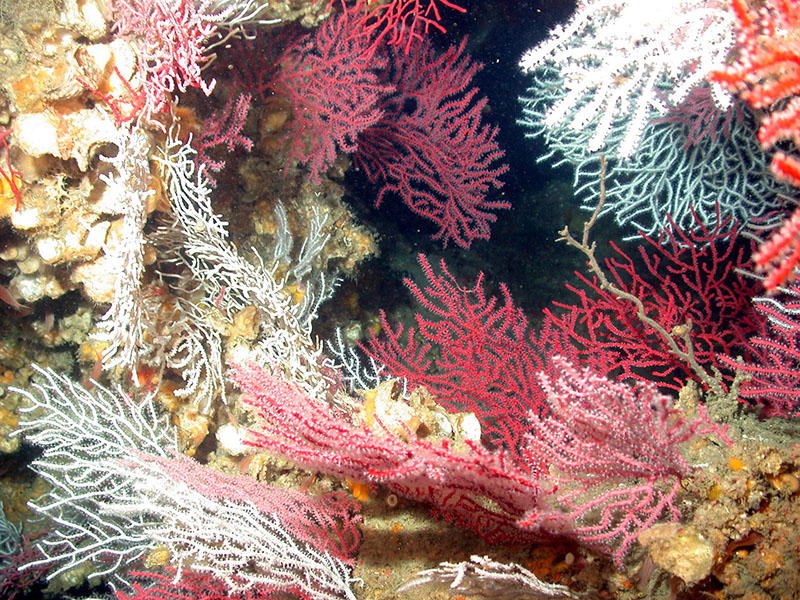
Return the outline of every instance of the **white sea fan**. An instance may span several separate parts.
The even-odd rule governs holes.
[[[676,106],[697,86],[703,84],[708,73],[723,66],[735,41],[735,18],[725,2],[718,0],[666,0],[654,4],[637,0],[588,0],[581,4],[567,25],[556,27],[544,41],[525,53],[519,63],[523,71],[528,72],[547,66],[554,67],[564,84],[563,94],[550,107],[545,120],[546,127],[556,127],[568,122],[575,131],[591,128],[593,132],[587,149],[597,151],[603,148],[610,128],[615,121],[627,121],[627,132],[616,152],[621,159],[634,154],[647,122],[667,109],[657,92],[669,81],[668,102]],[[713,97],[726,108],[730,101],[729,95],[716,89]]]
[[[99,159],[109,165],[114,172],[100,176],[107,187],[97,207],[99,211],[122,215],[122,225],[105,245],[109,269],[117,274],[114,285],[114,295],[110,306],[97,323],[98,332],[95,338],[109,343],[103,353],[104,368],[109,369],[119,367],[130,369],[131,375],[135,379],[135,366],[147,344],[144,340],[144,310],[141,283],[144,267],[143,255],[145,242],[144,227],[147,220],[146,204],[148,199],[154,192],[150,187],[149,153],[151,148],[151,140],[142,130],[121,128],[116,143],[118,149],[116,155],[112,157],[101,155]]]
[[[134,494],[129,476],[117,461],[127,456],[131,447],[159,457],[177,449],[173,429],[166,416],[160,415],[149,398],[136,401],[120,393],[97,385],[92,392],[52,370],[34,367],[41,378],[27,389],[8,388],[25,397],[30,405],[21,411],[29,416],[21,420],[16,434],[23,433],[28,441],[43,448],[42,455],[32,463],[32,468],[52,485],[52,491],[30,503],[33,509],[51,519],[54,524],[51,534],[37,545],[44,557],[27,566],[45,564],[53,567],[48,576],[50,580],[61,573],[90,562],[96,566],[89,578],[111,578],[120,581],[124,566],[147,554],[155,545],[144,529],[150,518],[145,514],[120,516],[110,515],[103,507],[113,497],[123,502]]]
[[[249,348],[239,347],[233,361],[253,360],[272,369],[279,369],[312,396],[323,397],[331,382],[325,372],[328,365],[323,357],[321,344],[311,336],[311,325],[320,303],[331,295],[335,282],[309,267],[324,247],[327,236],[323,231],[325,220],[321,213],[313,211],[309,237],[303,242],[299,256],[283,276],[278,275],[283,255],[271,266],[265,265],[254,250],[255,262],[247,261],[228,238],[227,223],[214,213],[211,201],[211,189],[201,167],[196,167],[195,152],[190,143],[183,143],[170,134],[166,146],[156,159],[161,166],[175,221],[161,228],[157,236],[161,248],[173,247],[175,259],[187,268],[187,276],[203,289],[206,303],[217,307],[223,315],[233,316],[251,305],[257,309],[260,319],[257,337]],[[288,278],[307,289],[302,302],[296,303],[287,290]]]
[[[259,588],[263,591],[301,590],[315,600],[355,600],[350,588],[351,546],[337,546],[338,534],[351,532],[359,516],[349,516],[351,500],[343,501],[337,494],[316,498],[294,491],[266,486],[250,478],[224,475],[177,453],[174,431],[166,415],[160,415],[149,397],[137,400],[98,385],[91,391],[52,370],[34,367],[41,379],[27,389],[9,388],[25,397],[30,404],[23,411],[30,417],[20,422],[20,431],[30,442],[42,447],[42,454],[33,464],[33,469],[52,485],[51,492],[31,503],[32,508],[52,520],[54,526],[38,545],[43,557],[26,566],[50,565],[49,579],[76,567],[89,565],[89,579],[108,579],[118,585],[128,585],[128,570],[156,548],[166,548],[178,581],[186,568],[205,573],[225,583],[231,592]],[[334,530],[333,541],[325,537]]]

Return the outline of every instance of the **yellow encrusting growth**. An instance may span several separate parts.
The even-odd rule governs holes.
[[[0,178],[0,218],[11,216],[12,212],[17,209],[17,194],[22,184],[22,181],[18,174],[12,173],[10,176],[10,182],[5,173]]]
[[[375,402],[377,394],[377,389],[373,389],[365,392],[364,397],[363,411],[365,424],[369,429],[374,425],[375,406]]]
[[[146,566],[151,568],[164,566],[168,564],[170,559],[170,553],[168,548],[164,546],[160,546],[153,549],[146,557],[144,563]]]
[[[18,422],[18,418],[16,414],[6,408],[0,407],[0,426],[8,427],[10,429],[16,429]]]
[[[369,497],[369,485],[357,482],[346,479],[346,482],[351,491],[353,497],[361,502],[365,502]]]
[[[742,460],[736,457],[731,457],[728,463],[730,468],[735,471],[741,470],[745,466]]]
[[[722,489],[719,484],[715,484],[707,491],[707,496],[709,500],[714,501],[718,500],[722,494]]]

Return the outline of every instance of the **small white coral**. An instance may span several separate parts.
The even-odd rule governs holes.
[[[110,234],[106,244],[105,256],[94,263],[96,269],[101,266],[104,271],[91,273],[98,280],[113,277],[113,295],[111,305],[98,324],[98,338],[110,343],[103,356],[105,368],[112,368],[119,365],[131,368],[131,376],[135,378],[134,366],[145,344],[143,322],[143,303],[141,280],[144,269],[143,253],[145,241],[143,229],[147,219],[147,200],[154,192],[150,188],[149,153],[151,140],[140,130],[120,129],[115,140],[118,150],[114,157],[102,157],[114,170],[114,174],[103,176],[103,180],[108,186],[107,195],[108,211],[116,211],[123,214],[121,226]],[[86,286],[92,286],[93,280],[86,280]]]

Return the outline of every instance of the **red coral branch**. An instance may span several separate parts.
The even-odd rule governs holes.
[[[766,273],[763,286],[768,290],[775,290],[779,286],[793,281],[795,277],[795,268],[800,260],[800,207],[781,225],[777,232],[773,233],[767,241],[763,243],[753,255],[753,259],[758,269]]]
[[[404,334],[402,325],[392,326],[382,314],[384,336],[374,337],[360,348],[385,367],[384,373],[394,377],[404,378],[413,386],[424,386],[433,392],[440,404],[449,410],[474,412],[481,422],[482,432],[494,446],[509,451],[521,468],[529,468],[518,457],[524,434],[528,428],[528,412],[540,414],[547,410],[545,397],[536,373],[548,368],[547,356],[553,353],[554,336],[548,330],[538,338],[529,332],[523,311],[516,307],[505,284],[500,286],[501,297],[487,297],[483,289],[483,274],[479,275],[474,285],[467,287],[461,286],[442,261],[437,274],[424,255],[419,255],[419,261],[427,280],[424,290],[406,278],[405,282],[423,309],[423,314],[416,314],[417,329],[411,328]],[[566,353],[569,349],[558,347],[557,351]]]
[[[487,200],[486,195],[493,188],[502,187],[499,177],[509,168],[500,162],[505,155],[496,142],[497,129],[483,124],[482,114],[487,102],[485,98],[477,99],[478,89],[472,86],[472,79],[481,66],[472,62],[464,52],[466,39],[437,57],[427,41],[417,44],[409,54],[404,55],[396,47],[392,48],[392,68],[386,84],[396,91],[383,97],[380,106],[383,114],[379,121],[361,133],[355,163],[365,171],[371,182],[381,178],[385,183],[376,200],[376,207],[391,193],[397,194],[411,210],[436,224],[438,231],[433,237],[441,240],[445,246],[451,241],[467,249],[475,239],[490,239],[490,223],[496,220],[494,211],[511,207],[507,200]]]
[[[381,97],[391,91],[392,87],[380,81],[380,74],[386,66],[386,60],[378,51],[373,37],[364,30],[374,17],[362,10],[360,1],[355,7],[347,9],[323,23],[316,33],[299,37],[278,59],[280,69],[267,86],[272,92],[287,99],[292,107],[292,118],[287,131],[290,147],[288,161],[296,160],[309,165],[312,181],[318,183],[321,175],[333,162],[338,151],[350,153],[357,151],[359,134],[377,122],[384,112],[378,107]],[[263,79],[263,75],[251,78],[257,82]]]
[[[392,0],[380,3],[375,0],[360,0],[356,3],[363,6],[363,10],[371,15],[371,19],[362,23],[362,30],[378,41],[385,40],[388,44],[401,48],[404,53],[408,54],[416,43],[420,41],[433,29],[445,33],[446,29],[441,23],[440,5],[461,13],[467,12],[464,7],[450,0]],[[329,6],[336,4],[336,0],[330,0]]]
[[[5,163],[5,168],[0,167],[0,175],[9,189],[14,195],[16,200],[15,209],[17,212],[20,206],[21,194],[18,183],[22,176],[21,172],[15,170],[12,166],[10,160],[10,151],[7,138],[12,132],[11,128],[0,129],[0,149],[3,153],[3,160]]]
[[[479,67],[464,52],[465,42],[437,56],[427,42],[416,41],[406,52],[396,44],[386,49],[374,27],[375,15],[358,3],[326,21],[315,34],[298,37],[277,61],[279,68],[266,67],[245,69],[240,78],[249,90],[260,93],[266,88],[287,100],[292,113],[285,136],[289,143],[288,160],[308,164],[312,181],[319,182],[321,174],[333,163],[338,152],[353,153],[355,162],[372,181],[383,180],[376,202],[378,207],[387,195],[397,194],[411,210],[435,223],[439,229],[433,237],[468,248],[474,239],[488,239],[496,210],[511,207],[506,200],[486,200],[487,192],[502,185],[499,178],[508,168],[499,162],[505,154],[496,143],[497,129],[483,124],[482,113],[486,103],[471,82]],[[260,48],[259,60],[269,60],[269,48]]]
[[[409,432],[405,439],[378,424],[372,428],[351,424],[327,406],[303,395],[296,387],[270,375],[255,365],[233,366],[233,380],[245,391],[244,401],[255,410],[257,426],[248,433],[248,443],[274,451],[305,467],[342,477],[379,483],[397,494],[432,505],[435,513],[462,527],[470,528],[489,542],[540,540],[569,536],[606,554],[615,554],[618,565],[640,531],[664,516],[675,521],[680,514],[674,502],[682,480],[691,471],[677,446],[697,434],[717,433],[726,441],[724,430],[709,422],[703,412],[693,423],[673,408],[671,399],[658,393],[653,385],[634,388],[611,382],[587,370],[581,372],[564,359],[554,359],[558,375],[539,375],[553,411],[546,417],[529,416],[533,426],[526,434],[524,454],[530,464],[538,465],[534,476],[519,470],[503,451],[489,452],[469,441],[466,451],[456,452],[443,440],[436,443],[417,438]]]
[[[750,375],[750,379],[742,384],[741,396],[755,401],[762,407],[761,414],[766,417],[775,416],[785,417],[800,416],[800,317],[800,287],[795,283],[785,288],[780,288],[774,297],[762,297],[754,299],[756,309],[766,320],[765,328],[748,342],[749,360],[742,365],[730,356],[723,355],[719,358],[725,364],[742,370]]]
[[[695,357],[700,364],[712,369],[721,366],[717,353],[734,355],[746,346],[748,337],[760,329],[759,319],[750,306],[750,298],[755,294],[755,286],[735,271],[747,266],[750,247],[737,242],[738,227],[730,228],[728,221],[718,222],[712,229],[698,222],[693,232],[683,232],[674,224],[657,240],[644,236],[636,260],[613,243],[616,256],[606,260],[605,265],[610,279],[621,289],[640,299],[647,314],[670,332],[690,321],[692,326],[688,333]],[[579,297],[576,303],[554,303],[561,311],[546,311],[548,317],[576,348],[580,363],[615,377],[646,381],[656,378],[660,386],[679,390],[687,381],[696,377],[689,366],[675,357],[664,339],[638,319],[633,304],[603,289],[596,280],[577,272],[583,287],[566,286]]]
[[[434,443],[412,436],[406,441],[387,430],[374,431],[364,426],[353,425],[333,413],[328,406],[307,397],[295,387],[270,375],[256,365],[240,365],[233,368],[232,379],[245,393],[244,402],[253,408],[257,416],[257,426],[249,432],[248,443],[283,454],[301,466],[347,478],[381,484],[399,495],[430,504],[436,513],[459,526],[471,529],[488,541],[531,540],[567,533],[569,526],[558,514],[548,510],[540,500],[540,488],[535,478],[516,467],[503,452],[489,452],[468,441],[468,451],[456,452],[445,441]]]
[[[800,41],[800,3],[786,0],[767,0],[763,2],[748,0],[731,0],[731,6],[737,18],[739,30],[737,59],[724,69],[710,74],[709,79],[725,86],[760,111],[767,111],[757,135],[764,149],[769,149],[783,141],[792,141],[796,153],[776,152],[771,160],[771,169],[777,178],[800,188],[800,160],[796,154],[800,146]],[[785,231],[793,226],[789,220],[754,257],[759,268],[767,273],[763,285],[770,292],[793,277],[796,258],[792,252],[772,253],[776,246],[798,247],[800,238],[788,243]],[[767,255],[773,255],[771,259],[764,259]]]
[[[32,589],[36,583],[43,579],[52,566],[42,565],[30,566],[30,564],[43,558],[41,551],[31,542],[39,535],[31,536],[21,533],[19,543],[11,554],[0,554],[0,597],[12,600],[18,597],[24,598],[32,596]]]
[[[276,599],[275,590],[261,586],[243,591],[231,591],[225,582],[207,573],[199,573],[189,570],[183,570],[180,579],[176,581],[174,568],[167,568],[167,574],[138,571],[129,574],[140,581],[132,584],[133,594],[115,590],[117,600],[272,600]],[[312,596],[295,587],[288,587],[284,591],[291,598],[299,600],[315,600]]]

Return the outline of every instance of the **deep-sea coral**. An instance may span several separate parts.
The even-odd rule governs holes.
[[[528,414],[548,411],[537,373],[549,368],[547,356],[553,349],[547,334],[540,338],[529,330],[523,311],[515,305],[506,286],[501,285],[501,297],[487,296],[483,287],[485,278],[481,274],[473,286],[460,285],[442,260],[437,271],[423,254],[419,260],[427,280],[423,287],[409,280],[405,282],[420,305],[420,312],[415,316],[416,326],[404,331],[402,324],[392,325],[382,314],[382,336],[370,338],[362,347],[373,362],[380,366],[382,376],[403,378],[411,386],[424,386],[433,392],[441,404],[450,410],[473,411],[481,421],[483,435],[497,448],[504,448],[514,456],[520,451],[523,437],[528,428]]]
[[[144,269],[145,224],[147,220],[147,201],[155,192],[151,189],[149,159],[151,144],[149,137],[141,131],[121,128],[116,142],[117,152],[113,157],[100,157],[114,170],[113,174],[102,176],[107,188],[102,201],[104,205],[98,209],[108,213],[123,215],[121,224],[106,242],[106,254],[102,260],[103,266],[113,276],[113,298],[108,309],[98,322],[99,338],[109,344],[103,355],[106,369],[121,365],[130,370],[131,376],[135,377],[135,366],[145,345],[144,335],[142,285]]]
[[[288,161],[296,160],[309,165],[311,181],[319,183],[321,174],[331,166],[338,152],[354,153],[358,147],[358,136],[381,118],[382,111],[378,104],[381,96],[392,91],[390,86],[381,81],[381,73],[386,67],[386,58],[365,25],[374,19],[358,2],[355,7],[347,8],[329,19],[314,33],[306,34],[294,40],[276,61],[279,68],[269,84],[270,90],[288,100],[292,108],[292,119],[288,126],[287,136],[290,144]]]
[[[485,598],[498,598],[513,597],[519,595],[538,600],[552,599],[557,600],[574,600],[579,597],[565,586],[541,581],[535,574],[520,566],[503,564],[486,557],[472,555],[470,560],[455,564],[447,562],[441,563],[438,567],[417,573],[413,579],[402,586],[399,591],[432,584],[448,584],[448,588],[453,592]]]
[[[759,140],[765,148],[771,148],[783,140],[793,141],[796,148],[800,146],[800,102],[796,97],[800,90],[800,44],[796,34],[800,26],[800,10],[796,3],[782,0],[771,0],[756,3],[749,0],[731,0],[731,8],[736,17],[738,25],[738,42],[734,61],[710,74],[709,79],[727,87],[756,109],[767,111],[759,131]],[[800,188],[800,160],[795,156],[779,151],[773,156],[772,169],[780,177]]]
[[[742,385],[741,396],[759,404],[763,416],[778,416],[787,417],[800,415],[800,319],[800,287],[795,283],[782,288],[775,295],[755,297],[753,301],[756,311],[767,320],[762,328],[744,344],[748,352],[748,361],[737,361],[734,354],[721,354],[719,359],[729,367],[739,369],[749,375]]]
[[[668,396],[659,393],[653,383],[641,383],[632,387],[598,376],[589,369],[578,369],[561,357],[554,357],[554,370],[558,375],[539,374],[550,411],[543,416],[530,415],[530,434],[526,437],[525,454],[530,462],[541,462],[546,472],[558,483],[555,502],[575,525],[570,534],[588,546],[598,546],[603,549],[613,548],[616,562],[620,566],[628,549],[642,531],[667,515],[668,521],[677,521],[680,515],[676,500],[682,481],[690,475],[692,469],[680,451],[680,445],[699,433],[716,433],[724,439],[724,430],[709,421],[702,410],[694,421],[689,421]],[[610,481],[620,482],[609,489]]]
[[[797,155],[800,145],[800,50],[797,33],[800,28],[800,12],[796,3],[780,1],[754,3],[747,0],[732,0],[731,7],[738,21],[738,41],[734,62],[712,73],[709,78],[724,85],[762,114],[758,139],[764,149],[777,149],[772,156],[771,169],[778,179],[800,188],[800,160]],[[766,274],[762,284],[769,291],[773,291],[785,282],[791,282],[796,274],[798,236],[796,214],[787,219],[753,257],[758,269]]]
[[[554,307],[545,311],[550,325],[560,330],[583,364],[587,364],[604,373],[614,373],[617,378],[648,381],[655,377],[659,386],[680,390],[687,380],[699,377],[689,364],[674,352],[669,341],[659,334],[653,324],[643,324],[631,297],[639,300],[644,315],[679,339],[676,345],[683,351],[691,351],[694,361],[713,372],[722,366],[718,354],[734,355],[745,348],[748,336],[760,330],[761,320],[750,305],[750,299],[756,290],[755,284],[736,270],[747,267],[752,246],[737,239],[738,227],[719,220],[713,228],[697,223],[685,232],[675,225],[656,239],[642,236],[642,242],[631,256],[612,241],[614,255],[603,262],[608,276],[618,288],[613,291],[595,275],[591,277],[578,273],[580,285],[566,285],[576,296],[575,300],[554,302]],[[621,297],[619,291],[627,292],[628,298]]]
[[[263,589],[275,592],[297,588],[317,600],[354,599],[350,586],[351,554],[358,545],[354,502],[339,494],[314,498],[300,492],[265,486],[248,477],[223,475],[177,453],[174,432],[165,415],[159,415],[150,398],[134,399],[98,386],[91,392],[51,370],[38,370],[42,379],[28,390],[15,390],[31,402],[28,411],[40,413],[22,422],[20,429],[30,442],[42,446],[42,455],[35,463],[35,470],[53,484],[53,489],[33,505],[37,511],[58,523],[59,527],[37,545],[43,556],[23,567],[31,570],[43,565],[52,566],[50,578],[80,565],[90,565],[89,578],[108,578],[127,586],[127,571],[142,561],[152,565],[173,564],[177,579],[186,567],[221,580],[231,592]]]
[[[654,236],[674,226],[685,231],[693,228],[698,220],[713,229],[721,219],[731,225],[767,216],[774,222],[779,222],[774,211],[782,205],[779,195],[788,193],[790,189],[767,175],[768,158],[754,137],[757,126],[753,116],[736,100],[723,110],[714,103],[711,88],[703,84],[691,90],[681,104],[667,104],[668,88],[659,85],[655,93],[666,102],[663,114],[652,118],[645,126],[635,153],[629,157],[620,156],[618,146],[626,132],[625,122],[612,123],[607,135],[608,147],[594,153],[587,149],[590,132],[586,130],[573,131],[569,123],[545,126],[548,106],[564,84],[551,70],[535,73],[534,83],[523,98],[523,118],[518,122],[528,129],[526,137],[543,139],[549,149],[538,161],[553,161],[555,165],[568,164],[574,168],[573,189],[584,210],[593,210],[599,196],[598,176],[601,154],[607,163],[606,201],[602,214],[612,216],[617,223],[627,228],[627,239],[637,239],[639,231]]]
[[[473,77],[480,67],[464,53],[466,42],[465,38],[459,46],[453,46],[441,54],[435,53],[427,41],[412,45],[412,52],[404,54],[396,47],[391,48],[391,65],[384,77],[393,91],[383,96],[379,105],[382,113],[380,119],[361,134],[355,160],[371,181],[380,180],[383,184],[376,200],[377,206],[389,195],[398,195],[412,211],[433,222],[438,229],[432,238],[440,239],[445,246],[451,242],[468,249],[474,240],[490,238],[490,224],[497,219],[494,211],[511,208],[509,201],[486,198],[489,191],[503,186],[500,177],[509,168],[501,162],[504,155],[497,142],[497,128],[484,123],[482,115],[488,100],[477,97],[479,90],[472,86]]]
[[[333,290],[334,282],[320,273],[304,268],[301,279],[295,276],[301,272],[286,269],[283,276],[278,275],[279,262],[285,257],[277,255],[271,265],[259,257],[249,262],[228,239],[228,224],[213,210],[210,184],[195,159],[196,152],[191,145],[182,143],[171,134],[157,161],[161,166],[174,219],[160,228],[155,240],[162,252],[184,268],[185,272],[174,278],[178,287],[184,286],[202,293],[207,305],[215,307],[223,321],[231,323],[237,315],[253,306],[258,316],[251,340],[243,340],[234,353],[238,355],[254,353],[262,363],[282,370],[309,393],[319,393],[331,384],[325,375],[321,348],[311,335],[311,322],[320,303]],[[295,301],[286,288],[286,270],[296,277],[290,282],[308,287],[300,302]],[[307,240],[307,247],[318,253],[325,247],[318,242],[326,236],[321,225],[310,229],[315,238]]]
[[[247,443],[281,453],[302,466],[357,480],[365,480],[380,483],[399,495],[431,503],[435,511],[449,521],[473,530],[490,540],[498,541],[532,537],[515,524],[518,520],[531,518],[531,530],[541,531],[542,525],[537,518],[542,507],[539,502],[540,487],[533,477],[519,469],[501,452],[489,452],[473,442],[467,442],[468,452],[460,452],[450,447],[448,440],[429,441],[391,432],[378,422],[373,430],[363,425],[354,425],[320,401],[306,396],[296,387],[276,377],[254,364],[235,365],[231,376],[245,393],[244,399],[258,418],[258,424],[247,433]],[[480,498],[490,498],[492,503],[484,505]],[[558,515],[554,513],[548,516],[558,523]]]
[[[496,210],[511,207],[507,201],[487,199],[488,192],[502,185],[499,178],[508,168],[500,162],[504,154],[496,142],[497,129],[484,124],[482,116],[487,99],[479,99],[471,81],[480,67],[464,53],[466,41],[438,55],[427,41],[415,39],[402,46],[398,37],[388,48],[374,19],[382,20],[359,3],[335,16],[315,33],[297,37],[277,59],[271,56],[270,49],[242,41],[239,52],[250,46],[262,64],[255,67],[240,66],[243,73],[238,79],[248,92],[264,94],[268,89],[286,100],[292,111],[284,136],[288,141],[288,160],[308,164],[311,180],[318,183],[321,175],[333,162],[338,152],[350,153],[371,181],[382,184],[375,204],[396,193],[411,210],[436,224],[434,238],[468,247],[475,239],[488,239]]]
[[[566,126],[575,131],[587,130],[587,150],[609,149],[626,159],[634,154],[648,122],[666,108],[659,89],[669,77],[668,102],[674,105],[680,104],[694,87],[703,84],[706,73],[725,64],[728,52],[734,42],[734,17],[719,0],[665,1],[656,7],[644,5],[637,1],[591,0],[582,3],[566,25],[556,27],[545,40],[524,54],[520,62],[523,72],[533,72],[542,68],[555,71],[560,90],[547,106],[544,122],[546,128]],[[608,133],[614,124],[625,133],[611,146]],[[720,90],[715,96],[722,107],[728,104],[724,93]]]

